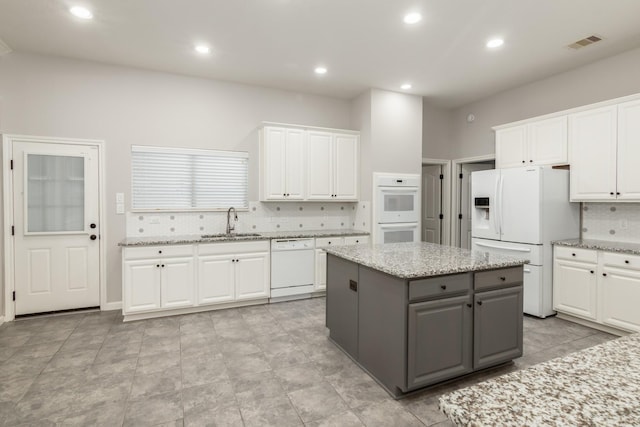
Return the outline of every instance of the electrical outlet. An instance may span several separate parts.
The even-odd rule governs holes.
[[[151,217],[148,223],[151,224],[160,224],[160,218],[158,217]]]
[[[124,193],[116,193],[116,203],[119,204],[124,204],[125,200],[124,199]]]
[[[124,214],[125,210],[124,205],[124,203],[117,203],[116,206],[116,214]]]

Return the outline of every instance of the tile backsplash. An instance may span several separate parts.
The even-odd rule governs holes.
[[[582,203],[582,237],[586,239],[608,240],[613,241],[640,243],[640,203]]]
[[[238,221],[236,225],[236,232],[255,232],[336,229],[354,229],[370,231],[370,201],[340,203],[332,202],[268,202],[250,202],[248,211],[238,211]],[[224,233],[226,230],[227,212],[146,212],[142,213],[128,212],[126,218],[127,237],[135,237]]]

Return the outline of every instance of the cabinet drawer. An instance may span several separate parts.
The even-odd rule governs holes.
[[[474,289],[478,290],[501,287],[511,286],[523,283],[523,267],[515,267],[509,268],[478,272],[475,273],[474,284]]]
[[[234,254],[260,252],[269,252],[270,248],[270,240],[265,240],[261,241],[230,242],[199,244],[198,246],[198,254],[201,255]]]
[[[597,252],[596,250],[577,248],[570,247],[554,246],[554,257],[589,263],[597,263]]]
[[[349,236],[344,238],[344,244],[347,245],[368,244],[369,242],[369,236],[365,235],[361,235],[363,236]]]
[[[193,256],[194,250],[194,245],[171,245],[169,246],[156,246],[134,247],[128,247],[124,249],[124,257],[126,260],[133,259],[151,259],[169,257]]]
[[[320,247],[335,246],[344,244],[344,238],[342,237],[329,237],[325,238],[316,238],[316,248]]]
[[[640,271],[640,256],[627,254],[606,252],[602,252],[602,263],[604,266],[622,268],[636,270]]]
[[[423,299],[427,299],[456,294],[464,293],[471,289],[472,277],[470,272],[465,274],[460,274],[443,276],[413,281],[409,283],[409,300],[414,301]]]

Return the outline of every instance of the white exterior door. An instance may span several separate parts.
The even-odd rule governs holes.
[[[334,198],[340,200],[357,200],[358,196],[358,181],[359,147],[358,136],[354,135],[346,135],[336,134],[334,138],[333,172],[334,176]]]
[[[616,199],[617,120],[617,106],[610,106],[569,115],[569,140],[571,169],[570,170],[570,201],[607,200]]]
[[[496,132],[496,168],[505,168],[523,166],[527,155],[526,138],[527,140],[526,125],[500,130]]]
[[[232,256],[228,255],[208,255],[208,256],[198,256],[198,304],[208,304],[232,301],[235,299],[235,276],[234,271],[235,263],[232,262]]]
[[[235,269],[236,287],[236,299],[239,300],[261,298],[268,298],[270,293],[269,271],[269,256],[264,253],[258,253],[254,254],[243,254],[235,256],[236,262]]]
[[[532,123],[528,125],[528,153],[527,164],[541,165],[550,164],[560,164],[567,163],[568,158],[567,151],[567,117],[563,116]]]
[[[99,164],[98,146],[92,145],[68,144],[20,141],[16,139],[13,143],[13,195],[15,238],[14,242],[15,258],[15,290],[16,294],[15,311],[16,315],[100,306],[100,283]]]
[[[640,159],[640,101],[634,101],[618,105],[618,128],[617,159],[617,194],[617,198],[623,200],[633,200],[640,201],[640,169],[638,166],[638,159]]]
[[[442,189],[440,176],[442,172],[442,165],[422,166],[422,240],[427,242],[441,244],[441,228],[442,220],[439,218],[442,211]]]

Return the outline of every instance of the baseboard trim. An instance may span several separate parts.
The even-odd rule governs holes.
[[[102,305],[101,308],[102,311],[108,311],[121,310],[122,308],[122,301],[118,301],[116,302],[109,302]]]
[[[1,326],[4,322],[4,316],[0,316],[0,324]]]
[[[558,318],[572,322],[595,329],[615,335],[620,336],[624,336],[634,333],[616,328],[601,324],[591,321],[573,316],[569,314],[558,312],[557,317]]]

